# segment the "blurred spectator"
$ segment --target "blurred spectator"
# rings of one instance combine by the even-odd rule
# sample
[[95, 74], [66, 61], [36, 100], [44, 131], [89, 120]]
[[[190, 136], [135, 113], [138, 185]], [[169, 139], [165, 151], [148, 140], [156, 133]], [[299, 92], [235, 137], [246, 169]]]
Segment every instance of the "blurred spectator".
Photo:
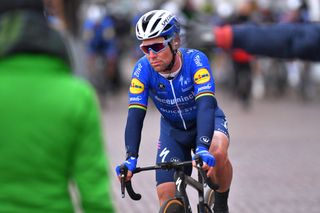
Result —
[[[320, 25], [318, 22], [301, 24], [297, 23], [290, 23], [262, 25], [251, 24], [227, 25], [220, 27], [203, 27], [205, 23], [199, 23], [187, 32], [188, 38], [187, 42], [190, 47], [213, 46], [227, 49], [240, 48], [251, 54], [278, 58], [295, 59], [300, 59], [314, 61], [320, 61]], [[210, 35], [212, 36], [199, 36], [202, 35]]]
[[307, 5], [305, 1], [303, 0], [287, 0], [286, 3], [287, 7], [287, 11], [283, 14], [280, 20], [280, 22], [287, 23], [287, 22], [292, 23], [298, 23], [305, 22], [309, 21], [309, 17]]
[[217, 6], [216, 11], [217, 15], [218, 16], [214, 18], [214, 24], [217, 25], [223, 25], [227, 23], [230, 23], [230, 21], [233, 17], [235, 10], [234, 12], [235, 8], [234, 5], [229, 2], [220, 2]]
[[[269, 61], [270, 66], [266, 66], [267, 69], [261, 69], [263, 64], [259, 63], [260, 70], [266, 70], [264, 77], [266, 82], [268, 75], [272, 79], [276, 78], [277, 83], [276, 87], [280, 88], [279, 93], [283, 93], [285, 88], [288, 84], [295, 87], [289, 89], [303, 90], [302, 93], [311, 93], [307, 91], [310, 83], [311, 76], [313, 71], [309, 71], [310, 64], [304, 62], [293, 68], [284, 66], [284, 59], [300, 59], [310, 61], [320, 61], [319, 55], [320, 49], [320, 26], [318, 22], [310, 23], [308, 19], [311, 5], [310, 2], [300, 1], [291, 1], [292, 5], [287, 4], [287, 10], [291, 8], [293, 15], [287, 16], [288, 12], [280, 8], [279, 5], [283, 5], [290, 2], [290, 1], [280, 2], [269, 2], [261, 0], [258, 6], [262, 6], [255, 14], [255, 20], [260, 22], [253, 24], [242, 23], [240, 24], [231, 24], [220, 27], [216, 26], [203, 27], [205, 23], [199, 23], [188, 30], [187, 35], [188, 40], [187, 42], [190, 47], [200, 48], [201, 47], [220, 47], [228, 51], [236, 49], [242, 49], [256, 57], [269, 57], [274, 59]], [[265, 89], [270, 88], [276, 85], [266, 85]], [[284, 19], [279, 19], [279, 17], [291, 17]], [[259, 11], [265, 12], [258, 16]], [[271, 23], [281, 20], [281, 23]], [[260, 93], [264, 90], [260, 88]]]
[[105, 10], [107, 9], [97, 5], [92, 5], [88, 11], [88, 15], [85, 20], [83, 28], [84, 32], [84, 38], [86, 46], [87, 51], [89, 74], [89, 78], [95, 86], [97, 90], [100, 95], [105, 95], [109, 91], [114, 92], [120, 85], [119, 78], [119, 74], [117, 65], [118, 57], [118, 51], [115, 28], [116, 27], [114, 21]]
[[195, 18], [197, 14], [197, 10], [196, 10], [194, 1], [190, 0], [186, 0], [184, 3], [183, 7], [182, 8], [182, 12], [186, 17], [186, 18], [190, 20]]
[[[280, 20], [281, 23], [305, 23], [309, 21], [309, 17], [306, 2], [302, 0], [288, 0], [286, 1], [287, 9], [282, 16]], [[300, 85], [301, 81], [301, 76], [304, 75], [308, 75], [309, 71], [308, 66], [309, 68], [308, 64], [299, 60], [290, 60], [285, 63], [286, 65], [288, 82], [291, 87], [294, 88], [301, 89], [297, 87]]]
[[[1, 129], [0, 140], [0, 211], [13, 213], [30, 212], [77, 212], [72, 198], [77, 198], [78, 204], [83, 208], [83, 212], [114, 212], [111, 196], [110, 176], [107, 169], [108, 165], [104, 150], [99, 109], [94, 91], [87, 83], [75, 78], [72, 74], [71, 67], [72, 57], [68, 52], [62, 35], [50, 28], [43, 11], [43, 3], [39, 0], [2, 0], [0, 11], [0, 102], [0, 125]], [[71, 1], [53, 0], [60, 9], [64, 6], [64, 13], [57, 15], [65, 24], [72, 35], [76, 35], [78, 31], [76, 14], [80, 1]]]
[[[231, 57], [233, 64], [234, 78], [233, 87], [233, 91], [236, 96], [241, 102], [242, 106], [246, 109], [250, 108], [251, 103], [251, 99], [252, 77], [253, 72], [252, 69], [252, 63], [255, 58], [242, 49], [237, 48], [231, 50]], [[234, 18], [230, 24], [240, 24], [247, 23], [251, 22], [251, 15], [254, 10], [254, 3], [251, 1], [244, 1], [239, 7]]]

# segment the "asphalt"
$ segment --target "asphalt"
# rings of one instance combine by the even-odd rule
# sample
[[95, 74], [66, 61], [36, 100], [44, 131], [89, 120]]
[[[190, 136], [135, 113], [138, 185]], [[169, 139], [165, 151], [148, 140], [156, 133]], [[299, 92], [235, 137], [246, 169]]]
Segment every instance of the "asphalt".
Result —
[[[297, 213], [301, 212], [320, 213], [320, 158], [319, 154], [320, 146], [320, 101], [305, 103], [296, 98], [270, 98], [262, 100], [255, 100], [250, 110], [244, 110], [238, 102], [226, 92], [218, 91], [217, 96], [220, 105], [228, 117], [231, 139], [229, 154], [233, 165], [234, 175], [229, 198], [230, 213]], [[154, 172], [148, 172], [137, 174], [133, 180], [133, 185], [136, 191], [142, 194], [141, 201], [133, 201], [127, 196], [121, 199], [120, 186], [113, 169], [123, 161], [125, 156], [124, 145], [124, 131], [127, 113], [127, 104], [126, 91], [106, 97], [103, 120], [105, 128], [106, 147], [112, 171], [112, 182], [115, 205], [119, 213], [129, 212], [136, 213], [144, 212], [149, 213], [158, 212], [159, 208], [155, 188]], [[153, 165], [155, 157], [157, 140], [159, 132], [159, 114], [154, 107], [150, 104], [144, 124], [138, 165], [142, 166]], [[197, 199], [196, 192], [188, 188], [189, 198], [194, 205]]]

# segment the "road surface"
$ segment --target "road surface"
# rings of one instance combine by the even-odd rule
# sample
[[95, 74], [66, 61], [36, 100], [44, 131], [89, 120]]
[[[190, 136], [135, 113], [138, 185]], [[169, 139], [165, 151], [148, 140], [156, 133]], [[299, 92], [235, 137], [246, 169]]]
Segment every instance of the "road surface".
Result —
[[[320, 213], [320, 102], [303, 103], [299, 100], [291, 98], [260, 100], [255, 100], [250, 111], [244, 111], [236, 101], [226, 93], [218, 91], [217, 97], [220, 105], [228, 117], [231, 140], [229, 152], [234, 169], [234, 176], [229, 197], [229, 207], [231, 213], [296, 213], [301, 212]], [[138, 173], [133, 180], [133, 185], [136, 191], [142, 194], [142, 198], [139, 202], [130, 200], [128, 196], [122, 200], [120, 193], [120, 185], [115, 176], [114, 170], [115, 166], [123, 161], [125, 156], [124, 147], [124, 131], [127, 112], [127, 105], [126, 90], [116, 95], [107, 98], [103, 118], [105, 128], [106, 148], [112, 169], [112, 175], [114, 199], [117, 212], [122, 213], [126, 212], [137, 213], [143, 212], [148, 213], [158, 212], [158, 203], [155, 188], [154, 172]], [[159, 115], [155, 108], [151, 105], [148, 110], [144, 125], [138, 165], [143, 166], [154, 164], [157, 140], [159, 132]], [[190, 200], [194, 203], [196, 199], [196, 193], [191, 189], [187, 189], [190, 193]]]

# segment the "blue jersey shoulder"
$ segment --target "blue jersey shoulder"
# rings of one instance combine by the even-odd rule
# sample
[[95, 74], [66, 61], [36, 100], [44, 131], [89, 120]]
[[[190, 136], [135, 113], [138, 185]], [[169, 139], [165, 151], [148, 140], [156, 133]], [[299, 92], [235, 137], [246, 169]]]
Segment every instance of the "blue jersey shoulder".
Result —
[[198, 50], [181, 48], [178, 54], [181, 54], [182, 62], [182, 66], [178, 75], [172, 80], [167, 79], [154, 70], [145, 56], [139, 59], [133, 70], [131, 83], [129, 93], [129, 107], [141, 107], [146, 109], [147, 107], [149, 97], [151, 98], [163, 117], [172, 122], [194, 122], [196, 118], [196, 101], [197, 97], [207, 95], [213, 96], [215, 91], [215, 85], [210, 66], [210, 62], [204, 53]]

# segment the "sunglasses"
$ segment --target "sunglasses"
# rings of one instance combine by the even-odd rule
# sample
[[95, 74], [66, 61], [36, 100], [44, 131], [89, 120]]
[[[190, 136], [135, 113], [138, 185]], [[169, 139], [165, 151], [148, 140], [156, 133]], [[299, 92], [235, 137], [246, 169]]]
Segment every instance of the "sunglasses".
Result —
[[142, 45], [141, 43], [140, 48], [145, 54], [149, 55], [150, 51], [151, 51], [156, 54], [157, 54], [165, 49], [168, 45], [168, 43], [172, 40], [170, 37], [170, 39], [163, 41], [165, 42], [160, 43], [156, 43], [148, 45]]

